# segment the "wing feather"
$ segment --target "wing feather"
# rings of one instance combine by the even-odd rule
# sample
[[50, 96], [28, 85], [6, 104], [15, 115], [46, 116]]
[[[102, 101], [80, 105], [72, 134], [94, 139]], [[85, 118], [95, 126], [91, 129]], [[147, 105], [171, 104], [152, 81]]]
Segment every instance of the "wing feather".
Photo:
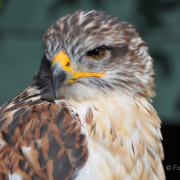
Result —
[[36, 100], [36, 103], [32, 103], [35, 101], [28, 101], [22, 105], [10, 106], [11, 110], [4, 108], [1, 109], [0, 130], [0, 145], [0, 172], [3, 179], [7, 179], [7, 175], [17, 174], [24, 179], [46, 179], [53, 180], [57, 179], [64, 180], [69, 179], [75, 170], [76, 171], [84, 166], [88, 157], [87, 136], [82, 130], [84, 127], [78, 115], [73, 108], [67, 102], [59, 101], [50, 101]]

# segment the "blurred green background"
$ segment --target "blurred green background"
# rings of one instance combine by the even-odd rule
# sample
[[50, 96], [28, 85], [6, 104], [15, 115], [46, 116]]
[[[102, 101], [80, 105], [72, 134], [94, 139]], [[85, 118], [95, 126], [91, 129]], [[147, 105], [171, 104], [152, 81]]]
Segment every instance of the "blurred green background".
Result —
[[60, 17], [79, 9], [89, 9], [104, 10], [113, 16], [121, 18], [124, 21], [128, 21], [135, 26], [137, 30], [140, 34], [143, 40], [147, 42], [149, 46], [149, 54], [153, 57], [156, 76], [155, 82], [157, 95], [153, 104], [164, 124], [170, 123], [175, 124], [180, 123], [179, 116], [180, 118], [180, 42], [180, 0], [95, 0], [38, 0], [34, 1], [30, 0], [0, 0], [0, 106], [12, 98], [26, 88], [31, 83], [33, 75], [38, 71], [43, 52], [42, 38], [48, 27]]

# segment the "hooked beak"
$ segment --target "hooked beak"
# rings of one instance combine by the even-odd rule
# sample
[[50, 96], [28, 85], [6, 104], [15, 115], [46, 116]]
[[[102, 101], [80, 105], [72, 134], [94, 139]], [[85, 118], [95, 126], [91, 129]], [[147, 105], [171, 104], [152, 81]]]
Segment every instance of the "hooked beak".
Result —
[[63, 84], [64, 84], [65, 81], [67, 76], [66, 72], [64, 71], [60, 63], [59, 62], [55, 62], [52, 67], [51, 76], [51, 78], [52, 86], [55, 98], [58, 99], [58, 93], [59, 87]]
[[66, 54], [65, 52], [61, 51], [60, 52], [56, 54], [52, 62], [52, 66], [51, 75], [52, 86], [55, 98], [58, 99], [58, 91], [60, 87], [61, 86], [65, 84], [69, 84], [74, 82], [76, 79], [84, 77], [89, 77], [91, 76], [100, 77], [104, 76], [106, 72], [78, 72], [80, 71], [75, 72], [73, 71], [71, 66], [71, 62], [69, 58]]
[[51, 75], [52, 86], [55, 98], [58, 99], [58, 91], [60, 87], [64, 84], [68, 83], [68, 81], [67, 80], [72, 78], [71, 69], [70, 63], [71, 63], [69, 58], [64, 51], [60, 51], [54, 58], [52, 62], [52, 66]]

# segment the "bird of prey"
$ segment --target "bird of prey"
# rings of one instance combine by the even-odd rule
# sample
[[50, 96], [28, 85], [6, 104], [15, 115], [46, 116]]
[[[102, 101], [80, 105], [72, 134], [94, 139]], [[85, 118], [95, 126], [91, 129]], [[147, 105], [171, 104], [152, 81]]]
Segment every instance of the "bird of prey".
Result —
[[44, 43], [44, 53], [39, 71], [34, 77], [32, 83], [21, 93], [0, 108], [0, 179], [9, 180], [103, 180], [160, 180], [165, 179], [164, 170], [161, 162], [164, 157], [162, 144], [161, 125], [161, 121], [151, 104], [152, 99], [155, 95], [154, 80], [153, 61], [147, 51], [148, 49], [147, 45], [140, 37], [133, 26], [116, 18], [112, 17], [104, 12], [92, 10], [78, 10], [66, 16], [62, 17], [52, 24], [45, 34], [43, 39]]

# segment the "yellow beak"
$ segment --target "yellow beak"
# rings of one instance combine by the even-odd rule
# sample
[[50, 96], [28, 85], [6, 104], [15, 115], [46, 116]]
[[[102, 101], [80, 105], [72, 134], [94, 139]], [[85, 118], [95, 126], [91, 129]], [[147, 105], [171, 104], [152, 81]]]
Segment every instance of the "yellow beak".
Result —
[[92, 76], [99, 77], [105, 76], [103, 75], [107, 72], [94, 73], [84, 72], [73, 72], [71, 66], [71, 62], [69, 58], [66, 54], [65, 52], [61, 51], [55, 56], [52, 62], [51, 79], [52, 84], [52, 88], [54, 93], [55, 98], [58, 99], [58, 93], [60, 86], [61, 86], [66, 83], [72, 83], [77, 79], [83, 77], [88, 77]]
[[72, 74], [72, 79], [67, 79], [68, 81], [68, 83], [72, 83], [73, 82], [77, 79], [83, 77], [89, 77], [91, 76], [100, 77], [104, 76], [106, 72], [91, 73], [89, 72], [73, 72], [71, 68], [71, 62], [69, 58], [66, 54], [66, 53], [62, 51], [57, 54], [56, 55], [53, 60], [52, 62], [52, 66], [53, 66], [55, 62], [59, 62], [64, 70], [64, 71], [68, 72]]

